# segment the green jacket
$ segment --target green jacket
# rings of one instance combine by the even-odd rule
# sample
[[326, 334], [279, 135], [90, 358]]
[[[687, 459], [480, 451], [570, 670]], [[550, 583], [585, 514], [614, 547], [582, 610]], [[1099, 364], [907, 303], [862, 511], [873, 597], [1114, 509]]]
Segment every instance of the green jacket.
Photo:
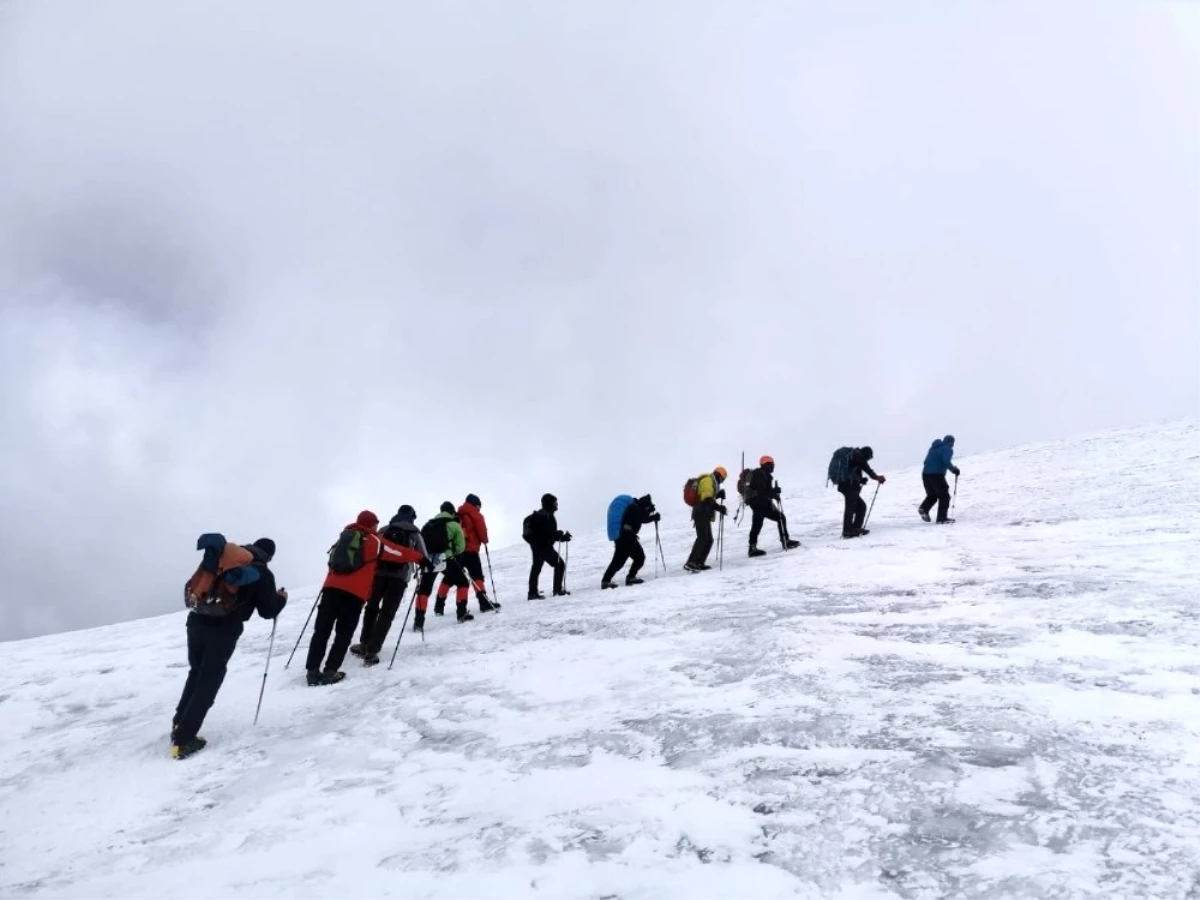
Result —
[[465, 535], [461, 526], [452, 513], [440, 512], [434, 519], [446, 520], [448, 546], [444, 554], [446, 560], [452, 559], [464, 552], [466, 545]]
[[713, 472], [705, 472], [698, 476], [697, 483], [698, 502], [693, 513], [694, 519], [707, 514], [710, 522], [717, 520], [715, 509], [718, 501], [716, 497], [720, 483]]

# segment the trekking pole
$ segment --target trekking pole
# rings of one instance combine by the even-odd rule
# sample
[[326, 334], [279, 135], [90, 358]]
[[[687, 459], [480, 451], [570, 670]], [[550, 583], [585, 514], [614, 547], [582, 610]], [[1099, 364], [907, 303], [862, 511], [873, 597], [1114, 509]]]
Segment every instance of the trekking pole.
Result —
[[420, 589], [419, 577], [414, 579], [415, 587], [399, 633], [393, 655], [389, 663], [388, 669], [391, 670], [395, 662], [403, 635], [407, 628], [407, 624], [413, 608], [417, 594]]
[[959, 475], [955, 475], [954, 488], [952, 497], [952, 501], [950, 511], [950, 518], [953, 518], [956, 502], [957, 489], [958, 479]]
[[258, 721], [266, 685], [276, 632], [277, 621], [277, 617], [272, 620], [272, 628], [270, 636], [269, 647], [259, 696], [254, 719], [254, 725], [256, 726]]
[[568, 540], [565, 544], [564, 569], [562, 583], [562, 589], [565, 595], [567, 591], [567, 574], [569, 567], [569, 549], [570, 543]]
[[[659, 577], [659, 559], [662, 555], [662, 542], [659, 538], [659, 522], [654, 522], [654, 578]], [[666, 572], [667, 568], [666, 560], [662, 560], [662, 571]]]
[[667, 566], [660, 539], [658, 534], [657, 523], [656, 524], [656, 543], [659, 556], [661, 558], [664, 575], [667, 570]]
[[718, 553], [719, 571], [723, 570], [723, 536], [725, 515], [721, 515], [720, 518], [718, 532]]
[[780, 514], [780, 519], [777, 524], [781, 545], [785, 551], [789, 550], [787, 536], [784, 523], [786, 520], [786, 515], [784, 509], [784, 505], [781, 497], [774, 498]]
[[285, 670], [288, 669], [314, 613], [323, 591], [319, 591], [317, 596], [314, 600], [314, 602], [294, 647], [285, 666]]
[[880, 485], [878, 482], [873, 497], [866, 516], [863, 522], [862, 528], [865, 529], [868, 522], [879, 491]]
[[489, 579], [492, 589], [492, 599], [497, 601], [498, 597], [495, 587], [491, 561], [490, 560], [490, 552], [486, 544], [483, 544], [488, 568]]

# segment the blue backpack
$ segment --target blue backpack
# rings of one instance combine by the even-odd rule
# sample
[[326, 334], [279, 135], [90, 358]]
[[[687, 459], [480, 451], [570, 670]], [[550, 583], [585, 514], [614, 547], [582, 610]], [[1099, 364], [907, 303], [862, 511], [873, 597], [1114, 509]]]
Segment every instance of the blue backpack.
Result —
[[631, 495], [618, 495], [609, 505], [607, 517], [607, 532], [609, 540], [616, 541], [620, 534], [622, 520], [626, 510], [635, 500]]
[[833, 453], [828, 469], [828, 481], [836, 485], [840, 485], [849, 481], [851, 477], [850, 457], [853, 450], [849, 447], [841, 447]]

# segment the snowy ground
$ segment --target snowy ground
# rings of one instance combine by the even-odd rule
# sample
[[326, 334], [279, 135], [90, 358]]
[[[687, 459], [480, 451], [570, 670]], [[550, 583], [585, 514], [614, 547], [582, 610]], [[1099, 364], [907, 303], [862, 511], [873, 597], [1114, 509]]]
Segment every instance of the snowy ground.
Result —
[[1200, 627], [1195, 570], [1200, 554], [1200, 425], [1184, 424], [965, 459], [956, 527], [925, 526], [915, 515], [919, 476], [891, 472], [865, 541], [838, 540], [839, 498], [829, 489], [786, 498], [802, 550], [747, 560], [744, 529], [729, 532], [724, 571], [691, 576], [680, 571], [690, 539], [680, 510], [666, 510], [679, 525], [663, 532], [670, 574], [639, 588], [595, 591], [610, 546], [598, 535], [572, 545], [572, 599], [526, 602], [523, 549], [493, 554], [504, 612], [464, 627], [434, 619], [424, 644], [407, 636], [395, 670], [349, 668], [343, 685], [316, 690], [282, 665], [312, 600], [296, 596], [281, 625], [261, 723], [250, 727], [270, 626], [252, 621], [206, 728], [210, 748], [185, 763], [169, 760], [166, 732], [184, 673], [184, 615], [0, 646], [0, 894], [5, 896], [806, 897], [1200, 897]]

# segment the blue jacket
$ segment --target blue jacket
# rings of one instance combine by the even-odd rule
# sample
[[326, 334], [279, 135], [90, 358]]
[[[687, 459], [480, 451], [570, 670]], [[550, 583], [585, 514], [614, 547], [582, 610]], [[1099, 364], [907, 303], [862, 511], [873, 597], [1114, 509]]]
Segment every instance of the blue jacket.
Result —
[[949, 434], [945, 438], [934, 440], [924, 460], [923, 475], [945, 475], [947, 471], [953, 471], [957, 475], [957, 470], [952, 461], [955, 438]]

